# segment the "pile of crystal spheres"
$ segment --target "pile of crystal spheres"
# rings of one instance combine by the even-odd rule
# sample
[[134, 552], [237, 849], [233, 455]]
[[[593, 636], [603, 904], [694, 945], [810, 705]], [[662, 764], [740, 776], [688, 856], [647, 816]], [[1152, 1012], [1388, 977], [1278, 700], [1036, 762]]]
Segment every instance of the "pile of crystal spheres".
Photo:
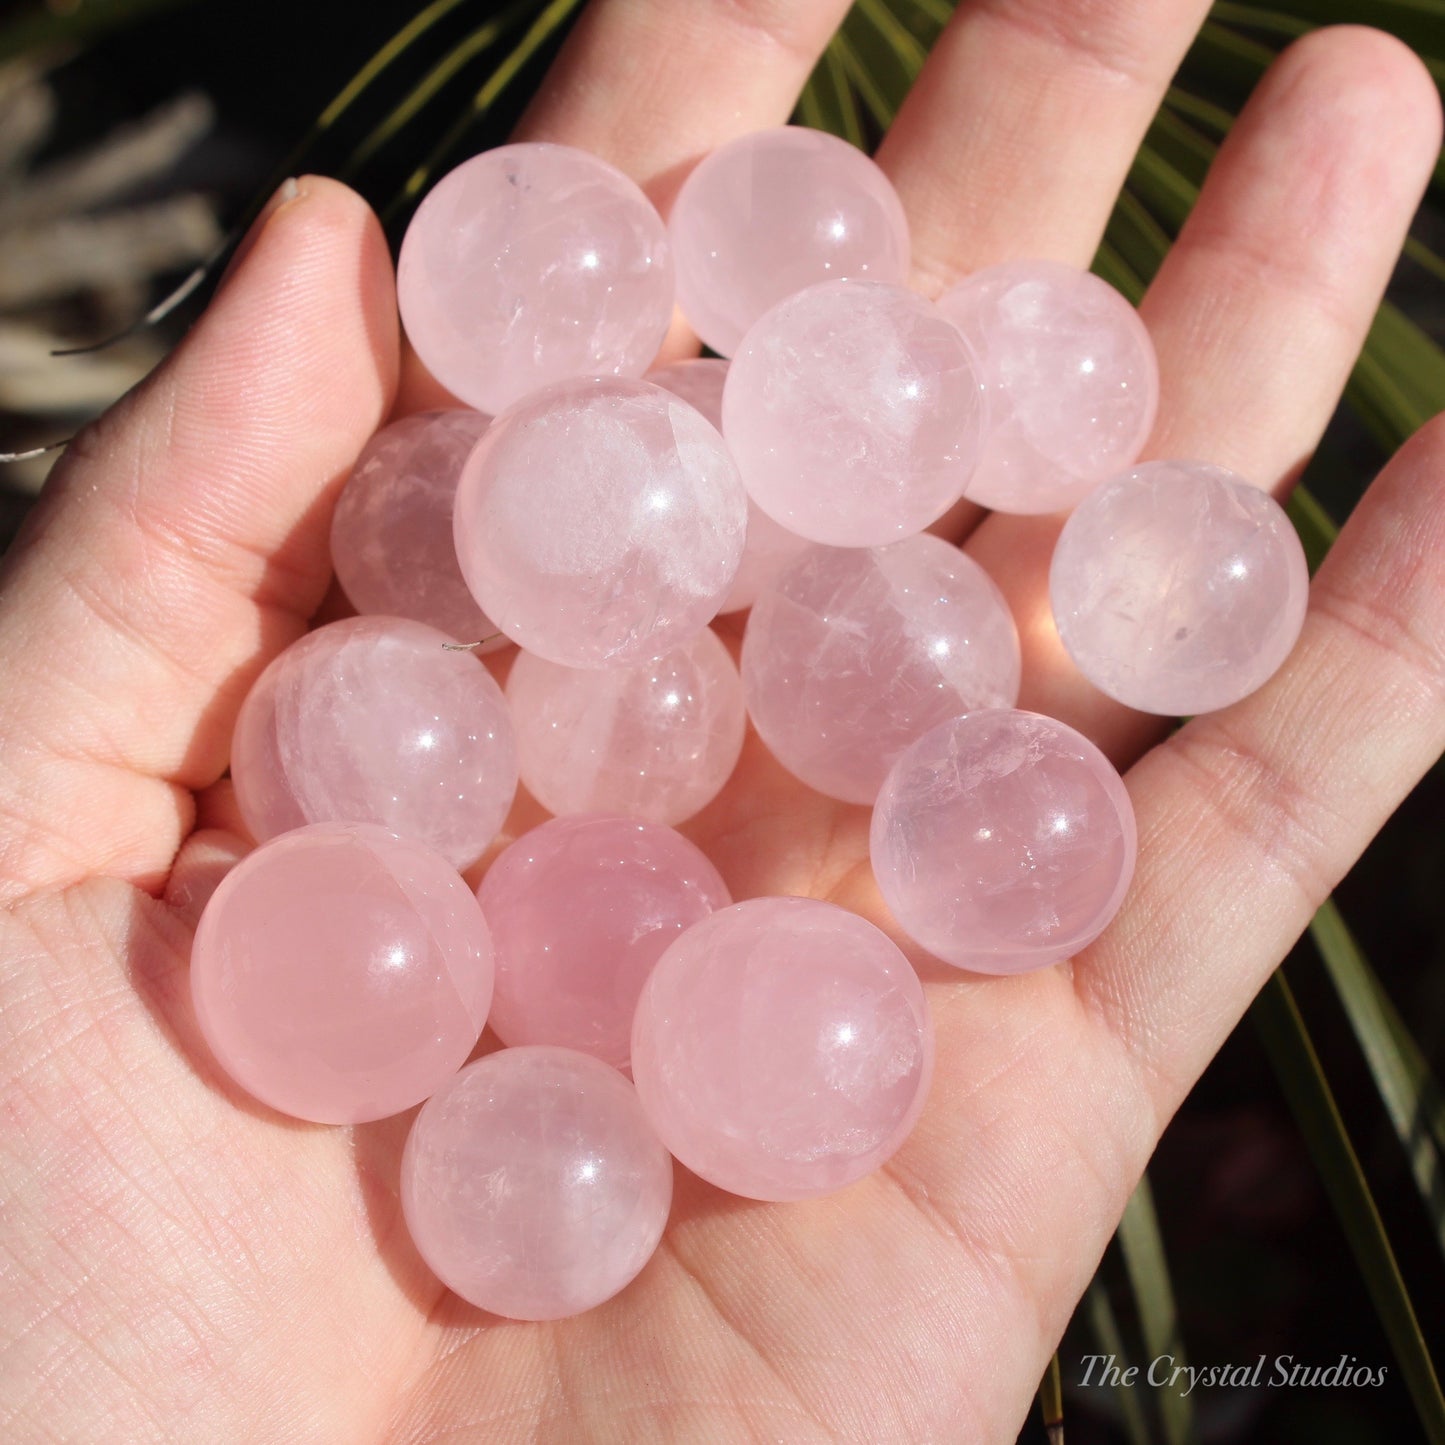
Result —
[[[934, 1052], [926, 993], [901, 947], [875, 925], [826, 901], [733, 897], [708, 856], [675, 828], [711, 805], [737, 765], [749, 720], [775, 761], [819, 794], [871, 809], [871, 857], [879, 893], [915, 954], [984, 974], [1012, 974], [1069, 959], [1107, 927], [1129, 888], [1138, 844], [1125, 783], [1095, 746], [1063, 722], [1020, 709], [1020, 640], [1003, 593], [976, 561], [928, 529], [964, 497], [1005, 512], [1061, 514], [1050, 592], [1058, 637], [1087, 679], [1123, 705], [1171, 716], [1221, 708], [1263, 684], [1291, 650], [1302, 623], [1308, 581], [1301, 546], [1276, 503], [1242, 478], [1202, 461], [1140, 461], [1160, 389], [1150, 338], [1130, 304], [1096, 277], [1053, 262], [1017, 260], [972, 275], [934, 302], [909, 290], [909, 230], [892, 186], [869, 158], [833, 137], [788, 127], [743, 137], [697, 164], [664, 222], [636, 184], [593, 156], [550, 144], [511, 145], [475, 157], [441, 180], [418, 208], [399, 255], [398, 301], [410, 344], [458, 405], [385, 426], [361, 455], [334, 509], [332, 558], [356, 616], [315, 628], [269, 664], [240, 709], [230, 761], [240, 812], [259, 845], [222, 882], [201, 918], [191, 970], [196, 1014], [216, 1059], [237, 1084], [275, 1111], [324, 1124], [359, 1124], [418, 1107], [401, 1165], [400, 1196], [415, 1245], [442, 1282], [479, 1307], [516, 1319], [556, 1319], [602, 1303], [644, 1270], [669, 1216], [674, 1159], [719, 1188], [762, 1201], [806, 1200], [848, 1186], [890, 1159], [924, 1107]], [[716, 358], [655, 364], [677, 307]], [[519, 782], [552, 820], [507, 832]], [[709, 623], [748, 608], [739, 660]], [[485, 1025], [504, 1046], [475, 1056]]]

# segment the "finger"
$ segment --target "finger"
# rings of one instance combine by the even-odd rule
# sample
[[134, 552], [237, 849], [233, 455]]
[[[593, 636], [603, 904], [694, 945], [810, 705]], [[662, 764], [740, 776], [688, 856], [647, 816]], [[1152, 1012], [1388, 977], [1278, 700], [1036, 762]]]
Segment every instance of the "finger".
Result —
[[[1193, 212], [1140, 307], [1160, 354], [1162, 417], [1146, 454], [1222, 462], [1282, 496], [1319, 439], [1361, 347], [1439, 150], [1440, 104], [1427, 71], [1405, 47], [1379, 32], [1345, 27], [1317, 32], [1289, 48], [1268, 72], [1222, 148]], [[1063, 651], [1049, 611], [1047, 573], [1060, 521], [992, 515], [976, 529], [966, 549], [993, 574], [1015, 610], [1024, 650], [1024, 706], [1062, 718], [1089, 734], [1115, 760], [1131, 759], [1162, 734], [1161, 721], [1123, 709], [1086, 683]]]
[[0, 863], [0, 893], [61, 886], [96, 870], [151, 885], [165, 872], [190, 821], [189, 791], [212, 782], [225, 768], [232, 718], [246, 687], [266, 660], [301, 631], [329, 578], [327, 535], [331, 498], [388, 405], [396, 367], [395, 306], [385, 239], [365, 203], [336, 182], [307, 177], [274, 209], [194, 330], [158, 371], [73, 443], [7, 561], [0, 603], [0, 813], [6, 820]]

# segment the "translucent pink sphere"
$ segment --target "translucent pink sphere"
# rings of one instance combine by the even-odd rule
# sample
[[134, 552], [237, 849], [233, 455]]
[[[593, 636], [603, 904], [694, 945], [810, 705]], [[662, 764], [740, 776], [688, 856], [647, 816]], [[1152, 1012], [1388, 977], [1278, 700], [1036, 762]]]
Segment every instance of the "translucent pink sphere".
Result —
[[378, 1119], [404, 1111], [428, 1097], [464, 1063], [485, 1024], [493, 983], [493, 950], [482, 912], [467, 885], [445, 860], [419, 844], [371, 825], [323, 824], [296, 830], [259, 846], [225, 877], [202, 912], [189, 966], [192, 995], [200, 1029], [220, 1066], [249, 1093], [280, 1112], [319, 1123], [342, 1124]]
[[642, 990], [632, 1034], [632, 1069], [642, 1106], [666, 1146], [688, 1168], [724, 1190], [751, 1198], [780, 1201], [817, 1197], [844, 1187], [880, 1166], [899, 1148], [922, 1108], [932, 1072], [934, 1035], [922, 988], [907, 960], [886, 936], [861, 918], [824, 901], [766, 897], [720, 910], [687, 931], [664, 952]]
[[674, 299], [673, 267], [664, 224], [641, 190], [620, 171], [584, 151], [548, 143], [523, 143], [492, 149], [463, 163], [440, 180], [418, 207], [403, 240], [397, 267], [397, 296], [405, 331], [424, 365], [454, 396], [493, 416], [531, 392], [566, 378], [591, 375], [639, 376], [655, 356], [671, 321]]
[[242, 818], [259, 841], [306, 824], [333, 821], [377, 823], [429, 846], [460, 869], [477, 860], [496, 836], [511, 806], [518, 778], [512, 725], [501, 690], [474, 654], [446, 650], [447, 636], [418, 622], [388, 617], [356, 617], [332, 623], [308, 633], [273, 660], [253, 686], [238, 715], [232, 741], [231, 772]]
[[1134, 813], [1122, 780], [1103, 754], [1081, 734], [1056, 719], [1017, 710], [987, 710], [942, 723], [917, 741], [899, 757], [878, 795], [871, 826], [871, 864], [880, 890], [902, 930], [936, 957], [959, 967], [990, 974], [1020, 973], [1069, 958], [1099, 935], [1118, 910], [1132, 878], [1137, 848]]
[[817, 790], [848, 802], [870, 803], [902, 750], [936, 724], [975, 708], [1011, 707], [1018, 699], [1021, 668], [1019, 640], [1010, 611], [999, 589], [978, 564], [940, 537], [921, 534], [881, 549], [813, 548], [796, 560], [755, 604], [745, 634], [741, 669], [746, 707], [766, 745], [785, 767]]
[[1152, 429], [1159, 399], [1159, 374], [1152, 341], [1134, 306], [1106, 282], [1088, 272], [1054, 261], [1018, 261], [999, 264], [973, 274], [938, 300], [939, 310], [959, 327], [976, 353], [988, 393], [989, 426], [967, 497], [983, 506], [1013, 513], [1045, 513], [1071, 508], [1100, 482], [1135, 462]]
[[746, 722], [741, 680], [725, 646], [706, 628], [656, 660], [624, 669], [590, 670], [564, 668], [524, 652], [517, 657], [508, 680], [507, 697], [517, 730], [521, 778], [529, 792], [552, 813], [611, 812], [671, 826], [693, 815], [714, 798], [730, 777], [741, 750]]
[[620, 1073], [590, 1056], [560, 1047], [505, 1048], [465, 1067], [433, 1095], [412, 1126], [403, 1155], [401, 1193], [407, 1227], [422, 1257], [441, 1281], [465, 1300], [497, 1315], [520, 1320], [553, 1320], [580, 1313], [614, 1296], [640, 1273], [660, 1242], [671, 1204], [672, 1162], [648, 1125], [632, 1086]]
[[1310, 582], [1303, 548], [1286, 514], [1265, 492], [1223, 468], [1196, 462], [1163, 461], [1144, 464], [1098, 488], [1070, 517], [1056, 545], [1050, 572], [1052, 610], [1064, 645], [1084, 675], [1110, 697], [1145, 712], [1177, 717], [1218, 710], [1253, 692], [1272, 676], [1293, 648], [1303, 626]]
[[844, 280], [815, 286], [780, 303], [752, 327], [732, 363], [723, 396], [724, 432], [750, 496], [770, 517], [801, 537], [836, 546], [878, 546], [919, 532], [957, 500], [972, 476], [983, 431], [983, 395], [971, 353], [960, 332], [929, 301], [899, 287]]
[[802, 127], [783, 127], [746, 135], [705, 156], [685, 181], [670, 212], [669, 227], [676, 262], [678, 302], [692, 327], [708, 346], [724, 356], [734, 355], [745, 332], [774, 304], [807, 287], [831, 279], [865, 279], [900, 285], [907, 279], [910, 255], [909, 227], [899, 198], [881, 169], [861, 151], [835, 136]]
[[458, 641], [475, 642], [490, 638], [481, 650], [491, 652], [507, 642], [475, 603], [458, 567], [452, 529], [454, 501], [463, 462], [488, 425], [488, 418], [471, 411], [453, 410], [411, 415], [384, 427], [368, 442], [338, 500], [331, 528], [331, 556], [341, 585], [358, 613], [404, 617], [428, 624]]
[[[728, 613], [751, 607], [762, 590], [810, 543], [780, 526], [749, 500], [745, 546], [733, 586], [718, 611]], [[677, 362], [648, 373], [646, 379], [678, 395], [694, 407], [715, 427], [721, 428], [722, 395], [729, 362], [710, 358]]]
[[670, 828], [608, 814], [552, 819], [512, 843], [489, 868], [478, 893], [496, 948], [497, 975], [489, 1023], [506, 1044], [557, 1044], [580, 1050], [618, 1068], [628, 1067], [632, 1023], [641, 986], [662, 952], [683, 930], [732, 901], [719, 874], [698, 848]]
[[570, 667], [622, 667], [660, 655], [706, 625], [728, 593], [739, 565], [746, 533], [746, 498], [734, 464], [718, 433], [696, 410], [660, 387], [628, 379], [564, 383], [536, 394], [496, 419], [464, 467], [456, 503], [454, 537], [463, 575], [480, 605], [507, 635], [537, 655]]

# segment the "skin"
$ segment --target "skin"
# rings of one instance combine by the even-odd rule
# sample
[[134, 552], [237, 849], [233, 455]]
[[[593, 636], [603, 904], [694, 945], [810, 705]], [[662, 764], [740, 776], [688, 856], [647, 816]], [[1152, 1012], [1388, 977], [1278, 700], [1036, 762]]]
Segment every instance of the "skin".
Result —
[[[459, 1304], [421, 1267], [399, 1220], [396, 1167], [408, 1117], [348, 1131], [291, 1123], [250, 1102], [218, 1074], [197, 1034], [185, 976], [192, 927], [208, 892], [245, 848], [223, 776], [236, 706], [263, 664], [304, 630], [326, 593], [328, 511], [359, 446], [388, 414], [437, 395], [399, 344], [390, 266], [375, 219], [338, 183], [307, 177], [262, 222], [207, 313], [163, 367], [75, 441], [6, 565], [0, 608], [0, 1436], [8, 1440], [483, 1441], [1013, 1441], [1044, 1367], [1163, 1127], [1310, 915], [1445, 744], [1445, 428], [1424, 427], [1371, 486], [1318, 577], [1300, 646], [1263, 691], [1174, 734], [1099, 697], [1067, 665], [1048, 621], [1042, 580], [1057, 521], [955, 514], [948, 526], [1007, 589], [1027, 645], [1025, 703], [1084, 727], [1127, 769], [1141, 834], [1139, 873], [1116, 924], [1072, 963], [1020, 978], [980, 979], [921, 962], [936, 1020], [940, 1065], [917, 1131], [885, 1170], [834, 1198], [780, 1207], [730, 1199], [680, 1173], [673, 1220], [658, 1255], [626, 1293], [586, 1316], [546, 1326], [497, 1322]], [[1361, 342], [1440, 143], [1439, 103], [1420, 63], [1382, 34], [1328, 29], [1292, 46], [1257, 89], [1143, 308], [1160, 352], [1165, 400], [1152, 455], [1205, 456], [1284, 492], [1318, 439]], [[977, 265], [1026, 254], [1087, 263], [1146, 120], [1207, 7], [1192, 0], [975, 0], [962, 5], [882, 149], [914, 223], [918, 286], [931, 294]], [[525, 119], [521, 133], [593, 148], [634, 175], [665, 205], [690, 161], [731, 136], [782, 120], [844, 6], [841, 0], [595, 0]], [[798, 892], [833, 899], [889, 927], [870, 881], [865, 810], [829, 803], [789, 779], [752, 739], [728, 792], [690, 827], [739, 897]]]

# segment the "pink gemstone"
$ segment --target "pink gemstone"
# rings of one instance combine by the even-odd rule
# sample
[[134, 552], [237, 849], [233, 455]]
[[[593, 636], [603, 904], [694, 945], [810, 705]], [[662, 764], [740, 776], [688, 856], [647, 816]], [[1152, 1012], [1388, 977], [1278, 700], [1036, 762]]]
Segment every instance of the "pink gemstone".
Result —
[[1051, 601], [1060, 636], [1079, 669], [1101, 690], [1130, 707], [1170, 717], [1217, 711], [1258, 689], [1280, 667], [1299, 637], [1308, 603], [1309, 577], [1303, 549], [1284, 511], [1264, 492], [1223, 468], [1196, 462], [1149, 462], [1101, 486], [1071, 515], [1057, 543], [1050, 572]]
[[901, 285], [909, 275], [909, 229], [900, 200], [884, 173], [864, 153], [837, 137], [802, 127], [784, 127], [748, 134], [711, 153], [696, 166], [679, 191], [670, 215], [669, 228], [677, 269], [678, 302], [694, 330], [708, 346], [726, 357], [735, 354], [745, 332], [772, 305], [815, 283], [852, 277]]
[[1116, 770], [1091, 742], [1058, 720], [1017, 710], [988, 710], [969, 714], [934, 727], [901, 755], [879, 793], [871, 825], [871, 862], [880, 891], [901, 928], [922, 947], [947, 963], [990, 975], [1020, 973], [1071, 957], [1100, 934], [1119, 908], [1132, 877], [1136, 855], [1136, 829], [1130, 798]]
[[477, 861], [497, 834], [511, 806], [518, 776], [513, 731], [502, 692], [475, 655], [446, 649], [447, 636], [421, 623], [389, 617], [358, 617], [335, 622], [308, 633], [273, 661], [254, 684], [237, 717], [230, 764], [238, 804], [247, 827], [259, 841], [311, 822], [374, 822], [429, 846], [460, 868]]
[[957, 500], [971, 477], [981, 439], [983, 397], [970, 351], [961, 334], [930, 302], [896, 286], [846, 281], [815, 286], [779, 304], [752, 327], [730, 368], [724, 395], [724, 432], [750, 496], [770, 517], [798, 535], [835, 546], [879, 546], [921, 531]]
[[719, 874], [698, 848], [669, 828], [610, 815], [555, 818], [523, 835], [493, 862], [478, 893], [496, 948], [497, 975], [490, 1024], [507, 1044], [555, 1044], [581, 1050], [621, 1069], [628, 1066], [632, 1021], [641, 987], [660, 954], [684, 929], [732, 901]]
[[355, 1123], [396, 1115], [426, 1098], [464, 1064], [486, 1020], [493, 981], [493, 951], [484, 917], [466, 884], [444, 859], [418, 844], [371, 825], [322, 824], [286, 834], [260, 846], [226, 875], [204, 910], [193, 946], [189, 975], [199, 1028], [222, 1068], [252, 1095], [283, 1113], [321, 1123]]
[[624, 669], [586, 670], [561, 667], [525, 652], [518, 655], [508, 680], [507, 697], [517, 730], [521, 777], [527, 790], [554, 814], [603, 811], [673, 826], [691, 816], [717, 796], [731, 774], [740, 753], [746, 724], [741, 681], [726, 648], [714, 633], [705, 628], [658, 659]]
[[878, 549], [813, 548], [796, 560], [758, 601], [749, 619], [742, 654], [742, 676], [747, 709], [765, 743], [783, 765], [815, 789], [848, 802], [871, 803], [894, 761], [908, 745], [938, 723], [979, 707], [1011, 707], [1018, 699], [1021, 666], [1018, 636], [1006, 601], [982, 568], [952, 545], [927, 533]]
[[410, 415], [380, 430], [364, 448], [336, 506], [331, 529], [331, 559], [348, 598], [359, 613], [406, 617], [433, 626], [458, 641], [475, 642], [490, 638], [481, 651], [496, 650], [507, 642], [473, 600], [458, 566], [452, 532], [454, 499], [463, 462], [488, 425], [488, 419], [477, 412], [457, 410]]
[[639, 1274], [660, 1243], [672, 1199], [672, 1162], [648, 1125], [631, 1084], [617, 1071], [587, 1055], [557, 1047], [508, 1048], [475, 1061], [443, 1085], [416, 1117], [402, 1160], [402, 1204], [408, 1229], [423, 1259], [446, 1286], [477, 1307], [514, 1320], [553, 1320], [580, 1313], [612, 1297]]
[[497, 419], [464, 467], [455, 512], [455, 540], [463, 574], [480, 604], [508, 636], [538, 655], [571, 667], [624, 667], [668, 651], [707, 624], [730, 589], [741, 558], [746, 530], [746, 497], [722, 438], [698, 412], [663, 389], [637, 380], [567, 382], [537, 394]]
[[877, 1168], [898, 1149], [921, 1111], [933, 1068], [933, 1029], [920, 983], [903, 955], [885, 935], [862, 919], [824, 901], [766, 897], [720, 910], [688, 930], [665, 951], [644, 986], [632, 1033], [632, 1067], [640, 1101], [663, 1142], [686, 1167], [731, 1193], [764, 1200], [797, 1200], [832, 1193]]
[[940, 298], [938, 309], [961, 329], [977, 356], [988, 393], [989, 424], [979, 463], [966, 495], [982, 506], [1015, 513], [1044, 513], [1071, 508], [1099, 483], [1135, 461], [1151, 433], [1159, 397], [1158, 368], [1151, 339], [1135, 308], [1107, 283], [1087, 272], [1051, 260], [1001, 263], [974, 274]]
[[673, 268], [665, 228], [652, 204], [629, 178], [593, 155], [555, 144], [527, 143], [500, 147], [471, 158], [442, 178], [424, 199], [406, 231], [397, 267], [397, 298], [407, 334], [424, 365], [454, 396], [493, 416], [534, 390], [567, 378], [590, 375], [639, 376], [654, 358], [671, 322], [674, 290]]

